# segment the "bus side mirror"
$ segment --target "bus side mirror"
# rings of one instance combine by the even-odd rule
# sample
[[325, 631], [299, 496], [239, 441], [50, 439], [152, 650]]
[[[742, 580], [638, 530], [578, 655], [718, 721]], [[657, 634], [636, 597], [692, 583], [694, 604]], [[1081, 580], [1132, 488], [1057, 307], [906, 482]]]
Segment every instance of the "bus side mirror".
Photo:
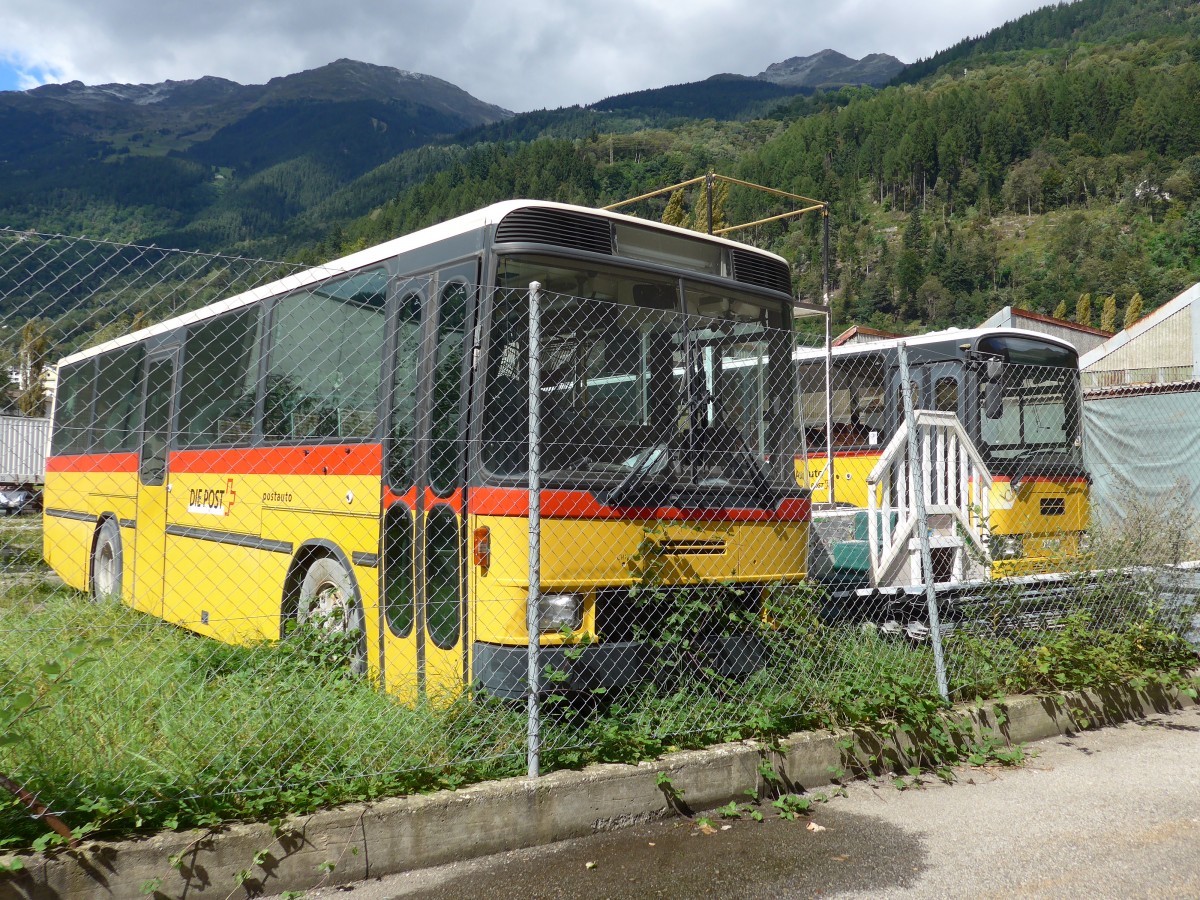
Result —
[[987, 381], [984, 387], [984, 412], [988, 419], [998, 419], [1002, 417], [1004, 392], [1003, 385], [996, 381]]
[[984, 411], [987, 418], [992, 419], [1000, 419], [1003, 414], [1003, 406], [1004, 390], [1002, 381], [1003, 363], [999, 360], [993, 359], [987, 361], [987, 379], [984, 386]]

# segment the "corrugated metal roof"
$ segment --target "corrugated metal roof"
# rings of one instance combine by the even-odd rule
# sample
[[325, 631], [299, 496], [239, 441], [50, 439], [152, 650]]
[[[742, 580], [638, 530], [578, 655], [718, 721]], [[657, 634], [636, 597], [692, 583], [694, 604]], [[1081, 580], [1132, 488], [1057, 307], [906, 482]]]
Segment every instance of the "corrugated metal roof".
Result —
[[884, 331], [865, 326], [855, 325], [843, 332], [831, 342], [833, 346], [841, 346], [851, 343], [868, 343], [883, 340], [900, 338], [904, 335]]
[[1109, 386], [1094, 388], [1085, 388], [1083, 392], [1086, 401], [1110, 398], [1141, 396], [1146, 395], [1200, 392], [1200, 381], [1191, 380], [1182, 382], [1140, 384]]

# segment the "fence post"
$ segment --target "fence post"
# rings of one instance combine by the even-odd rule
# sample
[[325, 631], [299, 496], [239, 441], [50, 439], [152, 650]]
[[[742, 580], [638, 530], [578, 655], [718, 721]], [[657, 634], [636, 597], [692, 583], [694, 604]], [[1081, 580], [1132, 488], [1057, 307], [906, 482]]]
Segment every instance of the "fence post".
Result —
[[897, 346], [901, 382], [900, 386], [907, 430], [908, 462], [913, 484], [913, 500], [920, 546], [923, 581], [925, 588], [938, 691], [943, 700], [949, 700], [948, 686], [937, 605], [937, 595], [934, 580], [926, 504], [924, 490], [924, 466], [920, 454], [920, 447], [913, 404], [907, 354], [906, 343], [901, 341]]
[[528, 357], [529, 379], [528, 448], [528, 504], [529, 535], [527, 625], [527, 668], [528, 702], [527, 746], [528, 777], [533, 780], [539, 776], [540, 744], [540, 707], [539, 703], [540, 647], [539, 609], [540, 605], [540, 393], [540, 282], [534, 281], [529, 284], [529, 338]]
[[829, 280], [829, 233], [830, 227], [829, 208], [826, 204], [822, 212], [823, 233], [822, 268], [822, 294], [825, 311], [825, 392], [826, 414], [825, 418], [826, 468], [828, 488], [827, 501], [832, 508], [836, 503], [836, 493], [834, 456], [832, 432], [833, 427], [832, 348], [832, 311], [830, 305]]

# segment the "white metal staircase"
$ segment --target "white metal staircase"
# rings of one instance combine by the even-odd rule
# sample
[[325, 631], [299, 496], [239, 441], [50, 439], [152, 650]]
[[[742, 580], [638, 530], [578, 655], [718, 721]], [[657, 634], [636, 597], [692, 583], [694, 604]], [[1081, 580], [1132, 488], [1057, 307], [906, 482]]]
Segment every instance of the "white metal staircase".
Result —
[[867, 479], [869, 527], [868, 536], [873, 585], [881, 587], [927, 583], [922, 567], [912, 465], [920, 466], [925, 508], [936, 581], [986, 578], [990, 563], [987, 546], [988, 501], [992, 477], [955, 413], [916, 409], [914, 416], [918, 433], [918, 461], [909, 461], [907, 422], [895, 434]]

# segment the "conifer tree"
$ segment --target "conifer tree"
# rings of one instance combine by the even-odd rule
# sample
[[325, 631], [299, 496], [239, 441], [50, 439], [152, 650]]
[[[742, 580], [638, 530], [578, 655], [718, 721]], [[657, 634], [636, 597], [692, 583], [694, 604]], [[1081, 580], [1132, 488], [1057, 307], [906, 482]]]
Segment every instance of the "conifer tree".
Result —
[[[712, 194], [712, 213], [713, 217], [712, 230], [715, 231], [728, 226], [724, 214], [724, 208], [729, 192], [729, 183], [722, 181], [718, 181], [713, 185]], [[692, 229], [701, 232], [709, 232], [707, 199], [703, 190], [698, 192], [693, 220]]]
[[1111, 294], [1104, 299], [1101, 314], [1100, 325], [1100, 329], [1111, 333], [1116, 331], [1117, 307], [1117, 302], [1114, 294]]
[[1143, 300], [1140, 293], [1135, 293], [1128, 304], [1124, 317], [1123, 326], [1126, 330], [1134, 324], [1141, 318], [1143, 309]]
[[1052, 316], [1057, 319], [1065, 319], [1068, 313], [1066, 298], [1062, 298], [1053, 311]]
[[1075, 319], [1078, 324], [1090, 326], [1092, 321], [1091, 306], [1091, 297], [1090, 293], [1084, 293], [1080, 297], [1076, 307]]
[[676, 190], [671, 195], [662, 216], [662, 223], [670, 225], [684, 227], [686, 222], [687, 217], [684, 205], [684, 198], [682, 190]]

